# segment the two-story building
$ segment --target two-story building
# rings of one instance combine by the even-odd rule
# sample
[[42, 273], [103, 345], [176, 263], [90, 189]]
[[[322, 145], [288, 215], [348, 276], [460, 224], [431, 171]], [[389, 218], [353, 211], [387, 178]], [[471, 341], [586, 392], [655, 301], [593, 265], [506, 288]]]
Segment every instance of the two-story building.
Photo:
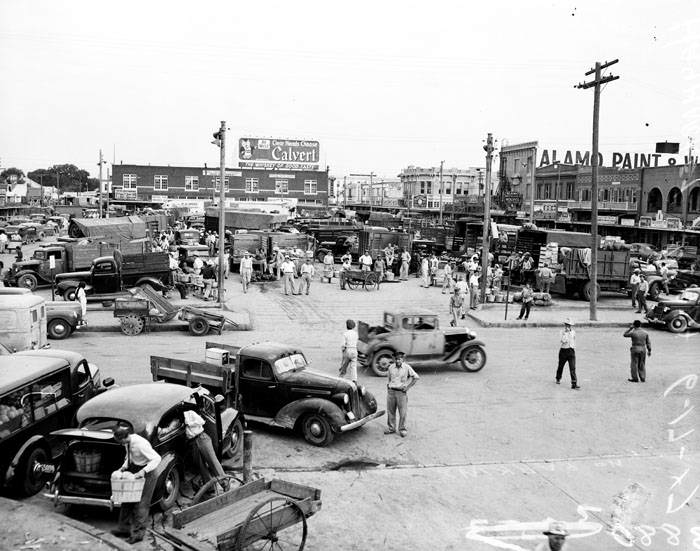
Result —
[[[123, 201], [164, 203], [170, 200], [217, 200], [220, 192], [220, 172], [219, 168], [121, 164], [115, 164], [112, 168], [112, 191], [115, 202]], [[240, 168], [225, 169], [224, 188], [227, 199], [238, 201], [263, 201], [285, 199], [291, 199], [300, 207], [326, 206], [328, 202], [328, 172], [308, 170], [271, 170]]]
[[[478, 197], [484, 194], [486, 173], [484, 168], [472, 167], [465, 169], [443, 167], [442, 174], [439, 167], [424, 168], [413, 166], [407, 166], [399, 175], [403, 188], [403, 195], [405, 207], [415, 210], [427, 210], [438, 211], [442, 200], [443, 209], [448, 210], [448, 206], [458, 202], [462, 203], [468, 197]], [[496, 180], [495, 173], [492, 182], [492, 189], [495, 189]]]

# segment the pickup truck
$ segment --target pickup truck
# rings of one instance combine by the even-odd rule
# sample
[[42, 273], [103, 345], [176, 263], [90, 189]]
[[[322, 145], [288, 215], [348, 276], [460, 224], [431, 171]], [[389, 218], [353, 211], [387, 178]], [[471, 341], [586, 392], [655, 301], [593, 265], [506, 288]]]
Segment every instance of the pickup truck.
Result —
[[[308, 443], [318, 446], [328, 446], [337, 434], [355, 429], [384, 414], [383, 410], [377, 410], [377, 402], [373, 395], [363, 387], [344, 379], [311, 371], [303, 353], [294, 346], [270, 342], [264, 342], [241, 347], [237, 347], [214, 343], [205, 344], [210, 362], [197, 362], [151, 355], [151, 371], [153, 380], [195, 386], [200, 385], [215, 394], [221, 394], [227, 398], [228, 405], [243, 413], [247, 420], [300, 431]], [[219, 356], [215, 360], [211, 359], [215, 353]]]
[[75, 242], [59, 242], [43, 245], [35, 250], [31, 258], [18, 262], [14, 262], [5, 275], [4, 282], [7, 287], [24, 287], [33, 291], [40, 285], [50, 285], [52, 276], [50, 265], [50, 257], [54, 258], [55, 266], [54, 271], [55, 275], [89, 269], [94, 258], [110, 254], [116, 249], [120, 249], [123, 254], [142, 252], [146, 246], [144, 242], [132, 242], [121, 244], [116, 244], [84, 241], [79, 243]]
[[66, 301], [74, 300], [80, 282], [85, 282], [88, 301], [111, 301], [117, 296], [123, 294], [127, 288], [148, 285], [159, 291], [166, 290], [172, 286], [172, 276], [169, 266], [169, 258], [167, 253], [160, 252], [126, 255], [122, 255], [116, 250], [113, 256], [105, 256], [94, 259], [89, 271], [71, 272], [60, 274], [55, 279], [58, 291]]

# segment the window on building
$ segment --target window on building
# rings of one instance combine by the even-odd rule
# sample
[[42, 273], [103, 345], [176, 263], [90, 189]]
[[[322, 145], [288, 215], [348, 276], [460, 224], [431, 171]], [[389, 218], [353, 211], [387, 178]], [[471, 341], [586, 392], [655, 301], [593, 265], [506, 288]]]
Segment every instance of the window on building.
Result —
[[[220, 191], [220, 177], [214, 177], [214, 186], [216, 192]], [[224, 181], [224, 191], [227, 192], [229, 191], [229, 178], [225, 176]]]
[[514, 160], [513, 169], [513, 173], [517, 175], [520, 174], [521, 169], [520, 160], [519, 158], [515, 158]]
[[426, 182], [422, 181], [420, 183], [420, 194], [425, 194], [425, 183]]
[[259, 193], [259, 182], [258, 178], [245, 178], [245, 193]]
[[446, 195], [450, 195], [451, 193], [451, 184], [447, 183], [449, 184], [445, 184], [445, 193]]
[[284, 179], [286, 180], [278, 179], [280, 180], [275, 180], [275, 193], [278, 194], [287, 194], [289, 193], [288, 184], [288, 180]]
[[426, 192], [428, 195], [432, 194], [432, 182], [428, 181], [427, 183]]
[[199, 191], [199, 180], [198, 176], [185, 176], [185, 191]]
[[317, 181], [315, 180], [305, 180], [304, 183], [304, 194], [307, 195], [316, 195], [317, 193]]
[[161, 191], [168, 191], [168, 175], [154, 175], [154, 190]]
[[137, 189], [137, 174], [123, 174], [122, 179], [122, 185], [123, 189]]
[[636, 189], [632, 189], [630, 195], [630, 201], [634, 204], [638, 203], [637, 202], [637, 191]]

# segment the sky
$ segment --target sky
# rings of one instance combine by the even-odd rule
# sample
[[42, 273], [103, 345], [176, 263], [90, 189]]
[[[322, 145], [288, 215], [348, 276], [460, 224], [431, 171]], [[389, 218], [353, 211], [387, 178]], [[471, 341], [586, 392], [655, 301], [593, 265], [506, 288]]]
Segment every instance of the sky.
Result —
[[493, 133], [496, 146], [538, 140], [540, 149], [591, 150], [593, 91], [574, 88], [597, 61], [621, 60], [605, 72], [621, 78], [604, 86], [601, 98], [600, 150], [653, 153], [655, 141], [679, 142], [686, 152], [691, 138], [700, 141], [700, 1], [584, 1], [419, 2], [382, 0], [345, 2], [321, 1], [130, 1], [0, 0], [0, 168], [15, 166], [26, 171], [69, 162], [97, 175], [100, 148], [108, 162], [184, 166], [218, 166], [219, 150], [209, 142], [223, 119], [228, 129], [227, 166], [237, 166], [237, 138], [256, 137], [319, 140], [322, 164], [335, 176], [369, 172], [393, 178], [407, 165], [461, 167], [485, 165], [483, 146], [488, 132]]

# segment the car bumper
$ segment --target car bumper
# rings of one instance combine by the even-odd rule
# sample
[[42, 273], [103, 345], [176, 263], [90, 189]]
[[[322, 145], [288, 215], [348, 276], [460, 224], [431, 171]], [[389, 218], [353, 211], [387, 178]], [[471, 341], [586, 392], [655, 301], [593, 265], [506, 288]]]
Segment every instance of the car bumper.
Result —
[[54, 505], [63, 504], [73, 504], [82, 505], [99, 506], [108, 508], [111, 510], [120, 505], [112, 501], [111, 499], [95, 498], [61, 495], [56, 492], [54, 493], [44, 493], [43, 496], [52, 500]]
[[363, 425], [372, 420], [380, 417], [385, 414], [385, 410], [380, 410], [363, 418], [348, 424], [340, 426], [339, 429], [340, 432], [346, 432], [357, 428]]

